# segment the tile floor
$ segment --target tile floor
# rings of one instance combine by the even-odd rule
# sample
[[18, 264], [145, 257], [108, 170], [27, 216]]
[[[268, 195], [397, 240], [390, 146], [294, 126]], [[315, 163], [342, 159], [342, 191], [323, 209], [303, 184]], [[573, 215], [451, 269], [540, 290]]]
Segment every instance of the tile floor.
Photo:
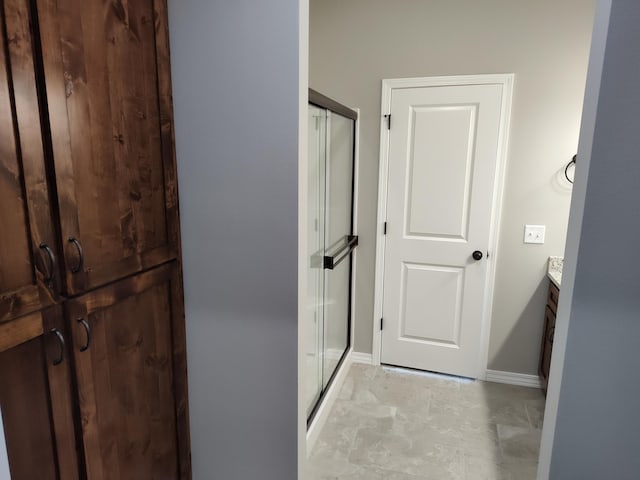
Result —
[[544, 405], [542, 390], [461, 379], [392, 368], [352, 365], [346, 381], [310, 456], [308, 464], [310, 480], [340, 479], [345, 480], [535, 480]]

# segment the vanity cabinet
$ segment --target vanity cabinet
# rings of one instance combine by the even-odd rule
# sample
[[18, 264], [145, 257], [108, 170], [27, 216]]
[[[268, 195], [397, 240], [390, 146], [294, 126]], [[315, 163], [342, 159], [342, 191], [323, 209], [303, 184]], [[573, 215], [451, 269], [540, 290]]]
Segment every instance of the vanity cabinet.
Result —
[[539, 366], [539, 374], [543, 390], [546, 392], [548, 383], [552, 352], [554, 339], [557, 308], [559, 297], [559, 288], [550, 280], [547, 300], [547, 304], [545, 308], [545, 315], [540, 357]]
[[166, 0], [110, 2], [95, 0], [0, 0], [0, 413], [11, 480], [75, 480], [148, 479], [187, 480], [191, 478], [184, 315], [176, 169], [174, 146]]

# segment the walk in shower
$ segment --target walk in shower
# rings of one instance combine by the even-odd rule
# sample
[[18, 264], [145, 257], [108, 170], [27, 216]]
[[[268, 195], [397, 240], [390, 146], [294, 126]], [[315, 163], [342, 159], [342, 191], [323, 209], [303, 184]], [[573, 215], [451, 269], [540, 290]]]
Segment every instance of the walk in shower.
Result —
[[351, 337], [352, 256], [358, 242], [353, 223], [355, 140], [357, 113], [350, 109], [310, 89], [308, 119], [309, 131], [308, 172], [308, 220], [307, 231], [309, 255], [307, 269], [308, 275], [305, 374], [307, 417], [309, 423], [350, 347]]

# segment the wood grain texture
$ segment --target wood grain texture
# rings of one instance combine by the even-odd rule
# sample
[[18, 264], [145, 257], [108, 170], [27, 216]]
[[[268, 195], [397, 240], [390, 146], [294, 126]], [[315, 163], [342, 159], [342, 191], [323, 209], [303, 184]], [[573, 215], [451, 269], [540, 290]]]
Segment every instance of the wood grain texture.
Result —
[[539, 374], [542, 388], [546, 395], [549, 378], [553, 346], [553, 339], [555, 331], [555, 324], [556, 318], [555, 314], [548, 304], [545, 309], [545, 317], [542, 342], [539, 365]]
[[[72, 384], [68, 350], [60, 365], [53, 365], [52, 360], [60, 355], [60, 344], [56, 336], [51, 334], [51, 329], [55, 328], [64, 334], [62, 307], [56, 306], [43, 311], [15, 320], [0, 327], [0, 401], [12, 480], [54, 479], [61, 480], [79, 480], [79, 474], [73, 408], [74, 403], [71, 393]], [[5, 342], [7, 336], [14, 339], [15, 346], [8, 346]]]
[[190, 442], [188, 384], [186, 337], [183, 285], [181, 263], [176, 263], [171, 284], [172, 311], [171, 316], [173, 352], [174, 385], [175, 405], [177, 424], [178, 451], [179, 465], [179, 480], [191, 480], [192, 476], [191, 451]]
[[36, 312], [14, 320], [9, 322], [0, 323], [0, 352], [7, 350], [38, 337], [43, 334], [43, 318], [41, 312]]
[[559, 288], [553, 282], [549, 281], [549, 287], [546, 306], [542, 340], [541, 343], [539, 365], [539, 375], [543, 391], [546, 393], [549, 377], [555, 330], [556, 315], [559, 298]]
[[0, 353], [0, 408], [2, 412], [8, 456], [12, 480], [58, 480], [55, 451], [55, 441], [52, 428], [48, 393], [49, 389], [46, 372], [43, 336], [39, 337]]
[[549, 281], [549, 287], [547, 304], [552, 311], [554, 315], [557, 313], [557, 308], [559, 300], [559, 290], [556, 285]]
[[79, 480], [82, 454], [81, 445], [76, 434], [80, 426], [74, 411], [76, 401], [74, 396], [75, 388], [74, 379], [72, 378], [70, 341], [66, 341], [63, 364], [53, 365], [51, 359], [58, 355], [59, 344], [50, 333], [53, 328], [58, 329], [66, 340], [70, 338], [64, 320], [62, 306], [55, 306], [43, 312], [44, 330], [48, 334], [47, 345], [47, 370], [51, 415], [51, 420], [55, 437], [55, 447], [60, 480]]
[[164, 170], [165, 174], [166, 203], [168, 230], [172, 247], [176, 249], [177, 259], [171, 285], [172, 304], [173, 362], [179, 458], [179, 480], [191, 480], [192, 474], [190, 439], [187, 360], [183, 281], [181, 258], [181, 237], [179, 217], [177, 169], [175, 150], [175, 131], [173, 123], [173, 106], [171, 74], [168, 15], [166, 0], [154, 0], [157, 66]]
[[4, 7], [1, 13], [2, 31], [0, 38], [0, 206], [0, 234], [2, 235], [0, 243], [0, 292], [12, 291], [29, 284], [33, 283], [33, 273], [31, 268], [30, 237], [26, 215], [25, 195], [22, 183], [22, 173], [18, 154], [17, 131], [11, 81], [10, 67], [7, 48]]
[[[174, 342], [172, 329], [173, 301], [171, 290], [175, 275], [174, 265], [166, 265], [94, 291], [68, 302], [67, 317], [73, 331], [74, 354], [79, 394], [87, 479], [136, 479], [141, 478], [178, 479], [179, 455], [174, 388], [173, 356]], [[86, 343], [86, 333], [78, 323], [79, 318], [87, 319], [91, 329], [91, 344], [88, 350], [80, 353], [80, 347]]]
[[[49, 245], [54, 253], [57, 249], [51, 215], [39, 115], [29, 11], [25, 0], [4, 0], [0, 5], [0, 204], [0, 294], [0, 323], [55, 303], [57, 288], [57, 273], [44, 252], [38, 246], [43, 242]], [[44, 281], [47, 276], [54, 276], [51, 282]]]
[[[50, 118], [63, 239], [74, 237], [80, 241], [84, 250], [84, 269], [75, 275], [67, 268], [67, 290], [74, 295], [176, 258], [178, 251], [174, 231], [177, 224], [177, 208], [171, 125], [165, 127], [160, 89], [165, 82], [160, 79], [156, 48], [156, 14], [152, 0], [107, 2], [92, 0], [37, 0], [39, 23], [44, 46], [43, 57], [48, 99], [56, 98], [50, 109], [61, 114]], [[67, 267], [77, 265], [78, 255], [71, 243], [64, 247]]]
[[169, 30], [167, 4], [166, 0], [153, 0], [155, 19], [155, 36], [158, 83], [158, 94], [164, 173], [166, 208], [166, 214], [170, 244], [177, 256], [180, 257], [181, 249], [181, 242], [179, 217], [177, 169], [175, 151], [175, 131], [173, 121], [173, 105], [169, 40]]
[[[44, 149], [34, 55], [34, 42], [32, 25], [33, 21], [28, 0], [4, 0], [7, 34], [11, 41], [9, 50], [19, 144], [31, 238], [31, 248], [35, 262], [35, 271], [43, 306], [50, 305], [56, 301], [56, 294], [59, 290], [59, 271], [55, 268], [51, 271], [50, 261], [43, 250], [39, 248], [41, 243], [46, 243], [57, 257], [58, 246], [52, 220], [50, 195], [45, 164], [45, 153]], [[48, 274], [54, 276], [51, 282], [43, 281]]]
[[[24, 432], [10, 432], [13, 478], [106, 479], [150, 478], [187, 480], [191, 478], [184, 313], [180, 251], [180, 238], [166, 3], [162, 0], [0, 0], [0, 353], [0, 360], [27, 349], [32, 358], [23, 368], [40, 369], [10, 394], [0, 393], [0, 397], [19, 420], [25, 415], [16, 402], [31, 389], [32, 398], [24, 404], [37, 409]], [[49, 360], [58, 353], [59, 344], [49, 330], [55, 328], [68, 338], [64, 363], [54, 367]], [[71, 272], [79, 257], [69, 238], [76, 237], [84, 248], [84, 266], [77, 274]], [[46, 242], [60, 261], [52, 272], [39, 243]], [[37, 465], [26, 465], [33, 441], [41, 442]], [[92, 330], [90, 349], [80, 352], [88, 337], [78, 318], [87, 319]], [[43, 279], [53, 272], [52, 283]], [[41, 310], [58, 302], [63, 305]]]
[[[55, 0], [36, 1], [41, 46], [40, 49], [48, 53], [42, 57], [42, 66], [45, 77], [43, 84], [45, 88], [43, 93], [49, 113], [51, 151], [56, 160], [55, 165], [56, 198], [59, 205], [57, 216], [60, 223], [67, 226], [67, 230], [78, 232], [77, 218], [74, 207], [76, 203], [75, 192], [71, 189], [60, 189], [63, 185], [73, 184], [73, 163], [71, 159], [71, 146], [68, 130], [66, 126], [67, 120], [66, 85], [60, 47], [60, 27], [61, 15], [58, 11]], [[58, 264], [68, 277], [66, 270], [66, 262], [60, 260]], [[64, 284], [64, 291], [68, 290]]]
[[[33, 285], [30, 285], [16, 290], [0, 292], [0, 323], [6, 322], [31, 312], [39, 310], [42, 306], [41, 298], [37, 286]], [[0, 263], [0, 267], [4, 268]], [[10, 272], [12, 270], [6, 269]]]

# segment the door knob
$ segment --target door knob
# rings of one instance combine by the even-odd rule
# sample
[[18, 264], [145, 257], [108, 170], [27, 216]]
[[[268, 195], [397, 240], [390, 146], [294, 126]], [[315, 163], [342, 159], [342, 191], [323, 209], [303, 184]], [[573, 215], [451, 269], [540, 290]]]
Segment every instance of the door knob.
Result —
[[472, 253], [472, 255], [473, 259], [477, 261], [481, 260], [483, 258], [483, 254], [481, 251], [477, 250]]

